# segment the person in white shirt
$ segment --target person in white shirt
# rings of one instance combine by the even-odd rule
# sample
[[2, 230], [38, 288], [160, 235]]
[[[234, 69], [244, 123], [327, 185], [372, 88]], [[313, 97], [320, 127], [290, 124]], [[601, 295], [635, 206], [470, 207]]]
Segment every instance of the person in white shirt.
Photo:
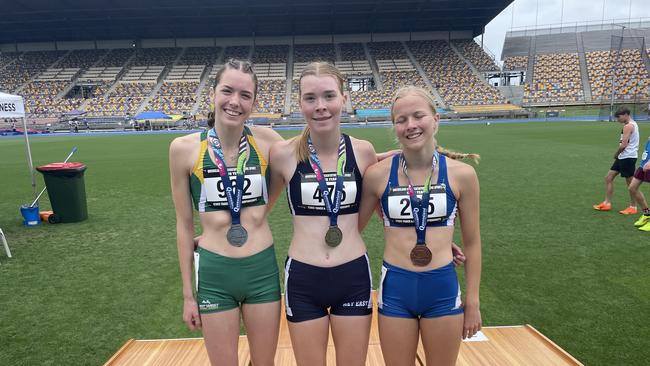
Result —
[[[626, 181], [628, 188], [630, 184], [635, 171], [637, 156], [638, 158], [639, 136], [638, 124], [632, 119], [629, 108], [621, 107], [616, 111], [615, 115], [619, 123], [623, 125], [618, 148], [614, 155], [614, 162], [610, 169], [605, 177], [606, 193], [605, 200], [598, 204], [592, 206], [595, 210], [602, 211], [611, 211], [611, 200], [614, 188], [613, 182], [615, 177], [620, 174]], [[634, 196], [630, 193], [630, 203], [628, 207], [618, 212], [625, 215], [632, 215], [637, 214], [636, 200]]]

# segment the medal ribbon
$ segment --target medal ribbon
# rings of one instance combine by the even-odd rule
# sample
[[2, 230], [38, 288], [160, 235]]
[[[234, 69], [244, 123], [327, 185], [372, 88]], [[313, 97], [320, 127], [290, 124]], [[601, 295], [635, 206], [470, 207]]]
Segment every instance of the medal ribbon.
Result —
[[407, 170], [406, 161], [402, 153], [400, 158], [402, 169], [407, 179], [408, 183], [407, 191], [409, 196], [415, 227], [417, 239], [416, 245], [425, 245], [425, 240], [430, 192], [431, 179], [439, 158], [437, 150], [432, 157], [432, 167], [423, 187], [423, 192], [422, 197], [418, 199], [414, 188], [408, 175]]
[[308, 138], [307, 143], [310, 156], [309, 157], [310, 164], [315, 174], [330, 221], [330, 226], [337, 226], [337, 221], [340, 207], [343, 188], [344, 172], [344, 168], [346, 160], [346, 150], [344, 137], [341, 134], [339, 143], [336, 175], [336, 181], [334, 189], [334, 193], [333, 202], [330, 200], [329, 189], [325, 181], [322, 168], [314, 146], [310, 137]]
[[235, 187], [233, 187], [228, 173], [224, 155], [221, 146], [219, 139], [216, 132], [216, 128], [212, 128], [209, 132], [208, 139], [211, 147], [214, 153], [215, 161], [221, 177], [229, 208], [231, 215], [232, 225], [236, 225], [240, 224], [240, 220], [243, 192], [245, 169], [249, 157], [248, 150], [248, 141], [246, 137], [245, 131], [242, 131], [242, 135], [240, 140], [238, 156], [236, 168], [236, 176]]

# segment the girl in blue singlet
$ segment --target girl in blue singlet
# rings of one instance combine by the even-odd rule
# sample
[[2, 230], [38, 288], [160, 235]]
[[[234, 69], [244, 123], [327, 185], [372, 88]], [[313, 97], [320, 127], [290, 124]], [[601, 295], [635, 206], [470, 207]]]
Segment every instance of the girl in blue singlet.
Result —
[[[378, 296], [379, 328], [382, 351], [386, 365], [407, 365], [415, 363], [418, 340], [422, 337], [427, 365], [455, 365], [462, 338], [472, 337], [482, 326], [479, 305], [479, 289], [481, 270], [481, 245], [479, 225], [479, 186], [476, 173], [471, 166], [456, 160], [468, 157], [478, 159], [477, 155], [453, 153], [438, 147], [435, 138], [439, 123], [434, 101], [423, 88], [407, 87], [396, 91], [391, 110], [394, 132], [403, 152], [390, 159], [385, 159], [369, 168], [364, 176], [362, 201], [359, 211], [360, 226], [364, 227], [379, 203], [384, 224], [385, 245], [381, 279]], [[452, 260], [452, 240], [455, 220], [459, 218], [466, 259], [465, 266], [466, 292], [464, 302]]]
[[[270, 229], [267, 218], [270, 203], [274, 198], [267, 189], [269, 152], [272, 144], [283, 139], [270, 128], [243, 125], [255, 106], [257, 87], [257, 79], [249, 62], [229, 59], [216, 73], [214, 86], [209, 92], [214, 108], [205, 131], [176, 138], [170, 145], [170, 169], [172, 193], [176, 214], [177, 243], [183, 291], [183, 320], [191, 331], [202, 328], [208, 355], [212, 365], [238, 365], [238, 342], [242, 317], [246, 328], [252, 363], [256, 365], [273, 365], [277, 345], [280, 315], [280, 294], [279, 273]], [[193, 207], [198, 213], [202, 230], [195, 249], [194, 237]]]

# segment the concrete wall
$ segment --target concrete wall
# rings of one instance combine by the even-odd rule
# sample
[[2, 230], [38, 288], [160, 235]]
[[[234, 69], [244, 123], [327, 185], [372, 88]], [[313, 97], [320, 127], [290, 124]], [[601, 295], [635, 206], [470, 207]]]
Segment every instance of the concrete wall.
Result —
[[76, 50], [91, 49], [95, 49], [95, 42], [93, 41], [81, 41], [79, 42], [56, 42], [56, 48], [59, 50]]

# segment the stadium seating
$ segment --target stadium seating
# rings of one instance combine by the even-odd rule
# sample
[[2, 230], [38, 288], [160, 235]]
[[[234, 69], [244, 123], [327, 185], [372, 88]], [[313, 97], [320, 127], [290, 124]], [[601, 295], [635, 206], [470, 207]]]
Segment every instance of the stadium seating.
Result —
[[221, 47], [190, 47], [186, 49], [178, 63], [180, 65], [211, 65], [216, 62], [220, 52], [221, 52]]
[[[20, 93], [25, 97], [27, 113], [36, 118], [54, 117], [79, 107], [94, 116], [119, 116], [135, 113], [148, 99], [148, 107], [174, 114], [198, 112], [205, 114], [211, 109], [208, 95], [221, 62], [230, 58], [251, 59], [259, 81], [259, 89], [256, 112], [276, 115], [285, 111], [286, 77], [293, 77], [290, 93], [290, 113], [299, 112], [298, 81], [301, 72], [308, 63], [317, 60], [332, 61], [345, 77], [357, 79], [351, 89], [363, 85], [376, 85], [379, 90], [354, 90], [349, 94], [352, 108], [362, 110], [389, 108], [394, 91], [401, 86], [412, 84], [427, 88], [432, 85], [446, 104], [453, 109], [473, 111], [506, 110], [511, 108], [497, 89], [487, 84], [473, 69], [481, 71], [496, 71], [497, 67], [492, 59], [474, 40], [446, 40], [325, 44], [270, 45], [172, 48], [138, 48], [0, 53], [0, 90]], [[548, 52], [554, 45], [547, 39], [543, 45], [544, 53], [535, 55], [532, 80], [524, 86], [523, 103], [585, 103], [583, 81], [590, 81], [592, 101], [605, 101], [612, 97], [612, 69], [615, 65], [616, 100], [650, 100], [648, 71], [645, 66], [645, 56], [636, 49], [623, 49], [619, 62], [610, 51], [591, 51], [595, 46], [591, 40], [585, 54], [587, 75], [581, 75], [580, 59], [574, 51]], [[511, 56], [505, 56], [504, 70], [522, 71], [528, 68], [528, 57], [524, 53], [527, 45], [514, 49]], [[294, 65], [288, 64], [291, 49]]]
[[110, 50], [98, 50], [75, 50], [70, 53], [62, 60], [55, 67], [62, 68], [75, 68], [86, 69], [90, 67], [100, 59], [108, 54]]
[[505, 59], [503, 69], [506, 70], [525, 70], [527, 69], [528, 61], [528, 56], [512, 56]]
[[233, 58], [243, 60], [249, 60], [250, 46], [230, 46], [225, 48], [224, 53], [223, 61], [227, 61], [229, 59]]
[[589, 77], [591, 87], [592, 99], [597, 100], [607, 100], [612, 98], [612, 71], [616, 70], [614, 73], [615, 91], [614, 96], [616, 100], [649, 99], [648, 88], [649, 84], [648, 77], [648, 72], [643, 63], [639, 49], [624, 49], [619, 53], [615, 51], [598, 51], [586, 53], [586, 58]]
[[340, 72], [344, 75], [350, 75], [354, 76], [365, 75], [371, 75], [372, 71], [369, 62], [366, 60], [361, 60], [359, 61], [339, 61], [335, 62], [335, 65]]
[[139, 107], [152, 91], [156, 83], [120, 82], [114, 90], [105, 98], [95, 98], [86, 105], [86, 110], [90, 116], [115, 116], [128, 114], [133, 115]]
[[196, 92], [200, 81], [164, 81], [156, 96], [149, 100], [148, 105], [149, 109], [162, 111], [168, 114], [189, 114], [195, 103], [196, 99]]
[[326, 61], [334, 64], [336, 57], [335, 52], [333, 44], [300, 44], [298, 45], [294, 45], [294, 63], [307, 63], [315, 61]]
[[374, 42], [368, 44], [368, 46], [370, 53], [375, 60], [403, 59], [408, 59], [406, 52], [404, 48], [400, 42]]
[[457, 56], [446, 41], [414, 41], [406, 43], [424, 70], [426, 75], [448, 105], [504, 104], [505, 99], [497, 90], [478, 78], [461, 58]]
[[13, 53], [0, 53], [0, 69], [1, 69], [6, 65], [13, 62], [18, 59], [21, 54], [22, 53], [11, 52]]
[[486, 53], [477, 43], [472, 40], [462, 40], [460, 41], [453, 41], [453, 44], [463, 56], [475, 66], [477, 70], [482, 71], [499, 71], [499, 67], [498, 67], [493, 59], [489, 57]]
[[415, 85], [427, 89], [426, 85], [420, 76], [416, 71], [394, 71], [381, 73], [382, 83], [385, 90], [379, 91], [355, 91], [351, 92], [352, 101], [352, 105], [355, 110], [362, 109], [382, 109], [389, 108], [391, 104], [393, 95], [396, 90], [403, 86], [410, 85]]
[[57, 95], [62, 92], [69, 83], [69, 81], [34, 81], [27, 85], [21, 92], [25, 101], [25, 111], [34, 117], [39, 118], [56, 117], [63, 113], [74, 109], [79, 106], [81, 100], [57, 100]]
[[93, 66], [98, 67], [120, 67], [124, 66], [127, 61], [134, 55], [134, 49], [112, 49], [106, 56], [101, 59]]
[[163, 65], [171, 64], [179, 54], [180, 50], [179, 48], [141, 48], [136, 50], [134, 59], [130, 63], [131, 66], [140, 66]]
[[526, 84], [524, 90], [524, 103], [540, 103], [573, 102], [584, 101], [584, 93], [581, 78], [579, 60], [577, 53], [563, 53], [561, 54], [542, 54], [536, 55], [534, 67], [533, 79], [531, 84]]
[[17, 61], [7, 66], [1, 70], [0, 85], [0, 89], [9, 92], [13, 92], [34, 77], [52, 65], [68, 51], [38, 51], [36, 52], [26, 52], [16, 57]]
[[286, 63], [256, 63], [252, 66], [259, 80], [286, 80]]
[[340, 43], [339, 48], [342, 61], [368, 61], [364, 51], [363, 45], [360, 43]]
[[257, 112], [268, 113], [284, 113], [284, 108], [286, 84], [285, 78], [280, 80], [259, 80], [257, 99]]
[[256, 46], [253, 53], [252, 62], [256, 64], [265, 64], [282, 63], [286, 64], [289, 52], [289, 45], [274, 45], [272, 46]]

